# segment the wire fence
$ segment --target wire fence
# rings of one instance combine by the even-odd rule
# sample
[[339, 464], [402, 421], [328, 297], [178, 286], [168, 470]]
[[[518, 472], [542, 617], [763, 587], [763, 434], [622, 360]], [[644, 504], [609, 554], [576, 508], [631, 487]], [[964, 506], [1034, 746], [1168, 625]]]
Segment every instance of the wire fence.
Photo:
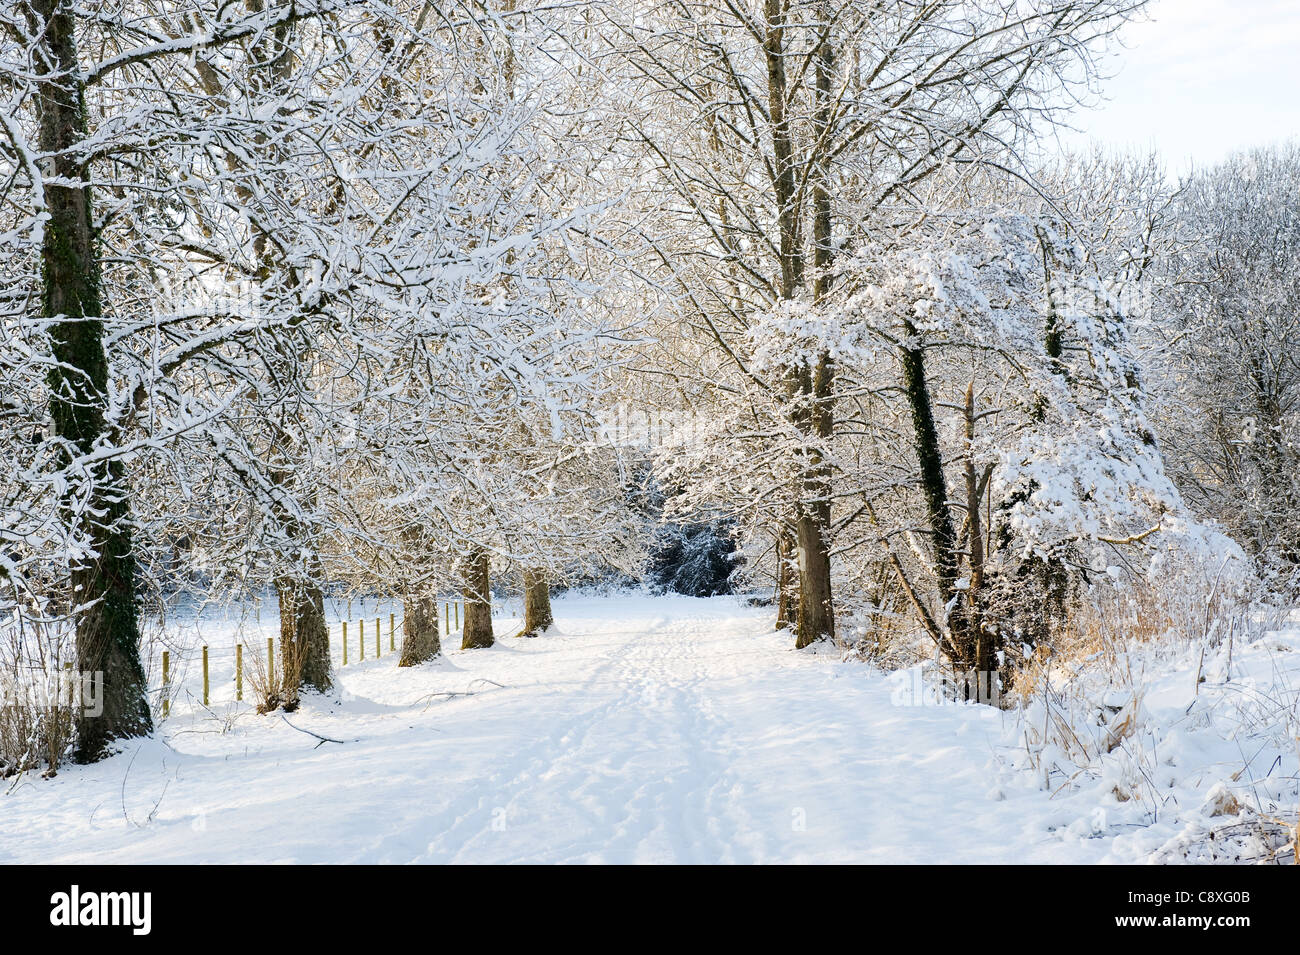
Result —
[[[178, 653], [166, 648], [161, 651], [161, 684], [158, 690], [162, 719], [170, 717], [172, 700], [185, 693], [205, 708], [220, 700], [244, 702], [246, 688], [256, 680], [276, 683], [277, 638], [268, 635], [265, 641], [265, 657], [261, 656], [260, 646], [246, 654], [244, 641], [240, 640], [231, 647], [213, 647], [204, 643], [196, 652]], [[351, 618], [352, 604], [347, 601], [347, 619], [337, 619], [329, 625], [331, 661], [340, 667], [361, 664], [369, 656], [375, 660], [398, 653], [399, 647], [397, 635], [406, 618], [394, 611], [389, 614]], [[443, 600], [443, 613], [438, 623], [444, 637], [463, 633], [463, 600]], [[197, 662], [201, 687], [189, 687], [187, 677]]]

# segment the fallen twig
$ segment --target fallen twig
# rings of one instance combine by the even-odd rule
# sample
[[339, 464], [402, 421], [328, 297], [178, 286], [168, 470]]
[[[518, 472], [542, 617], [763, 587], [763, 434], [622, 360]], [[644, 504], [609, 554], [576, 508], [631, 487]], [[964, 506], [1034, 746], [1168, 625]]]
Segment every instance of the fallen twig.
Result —
[[347, 741], [324, 736], [308, 730], [298, 727], [287, 719], [287, 717], [282, 712], [281, 717], [286, 724], [297, 731], [313, 737], [320, 741], [312, 748], [318, 748], [326, 742], [342, 744]]
[[495, 687], [505, 689], [506, 686], [490, 679], [480, 678], [470, 682], [465, 691], [441, 691], [425, 695], [414, 701], [415, 705], [425, 701], [425, 711], [438, 698], [447, 699], [457, 697], [466, 697], [476, 695], [474, 688], [477, 684], [489, 684]]

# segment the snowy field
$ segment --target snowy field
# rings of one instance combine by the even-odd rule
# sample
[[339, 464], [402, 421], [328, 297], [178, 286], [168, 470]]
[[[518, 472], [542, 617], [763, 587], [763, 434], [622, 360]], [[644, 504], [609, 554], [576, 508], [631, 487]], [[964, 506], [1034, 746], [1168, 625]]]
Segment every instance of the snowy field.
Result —
[[[226, 644], [233, 644], [232, 623], [213, 621], [200, 631], [214, 649], [214, 702], [208, 710], [181, 696], [157, 735], [96, 766], [64, 766], [53, 780], [24, 776], [0, 800], [0, 863], [816, 862], [1003, 863], [1179, 861], [1179, 849], [1224, 820], [1222, 783], [1247, 812], [1267, 813], [1295, 793], [1296, 751], [1284, 738], [1300, 684], [1300, 636], [1286, 631], [1237, 649], [1232, 681], [1222, 660], [1186, 653], [1154, 662], [1134, 733], [1089, 769], [1067, 769], [1067, 755], [1027, 741], [1042, 711], [1002, 711], [982, 705], [914, 705], [910, 673], [887, 675], [829, 652], [793, 651], [790, 636], [770, 632], [770, 612], [733, 598], [695, 599], [630, 594], [608, 597], [565, 596], [555, 603], [560, 632], [535, 639], [512, 639], [518, 621], [499, 617], [495, 648], [463, 652], [451, 645], [441, 660], [417, 669], [398, 669], [384, 630], [384, 657], [342, 667], [338, 694], [311, 699], [286, 721], [234, 702]], [[321, 743], [303, 730], [341, 741]], [[1196, 690], [1197, 666], [1208, 676]]]

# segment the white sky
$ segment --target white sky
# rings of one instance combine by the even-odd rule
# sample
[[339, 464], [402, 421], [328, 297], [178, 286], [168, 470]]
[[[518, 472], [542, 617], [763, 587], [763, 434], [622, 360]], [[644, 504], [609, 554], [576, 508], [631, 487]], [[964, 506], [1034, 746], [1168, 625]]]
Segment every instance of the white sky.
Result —
[[1199, 165], [1215, 162], [1234, 150], [1300, 137], [1300, 0], [1153, 0], [1147, 18], [1128, 25], [1120, 36], [1127, 49], [1118, 49], [1107, 63], [1107, 72], [1114, 75], [1104, 86], [1105, 101], [1095, 109], [1077, 111], [1070, 121], [1082, 134], [1062, 133], [1062, 143], [1075, 149], [1091, 139], [1109, 147], [1159, 151], [1171, 173], [1184, 172], [1191, 161]]

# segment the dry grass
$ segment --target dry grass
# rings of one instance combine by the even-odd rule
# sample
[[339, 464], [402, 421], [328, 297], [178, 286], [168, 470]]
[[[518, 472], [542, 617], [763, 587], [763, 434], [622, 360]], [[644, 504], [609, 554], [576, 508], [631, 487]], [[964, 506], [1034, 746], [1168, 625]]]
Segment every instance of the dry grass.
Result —
[[1226, 579], [1223, 569], [1187, 563], [1152, 580], [1136, 579], [1095, 585], [1074, 602], [1047, 644], [1036, 647], [1032, 656], [1016, 662], [1012, 691], [1024, 695], [1034, 693], [1053, 669], [1072, 670], [1082, 666], [1118, 674], [1121, 683], [1133, 686], [1133, 676], [1129, 671], [1127, 648], [1164, 641], [1211, 650], [1227, 644], [1230, 648], [1244, 636], [1279, 627], [1286, 611], [1268, 604], [1260, 587], [1245, 579]]
[[[1166, 805], [1159, 759], [1163, 727], [1149, 724], [1142, 708], [1151, 668], [1175, 657], [1217, 661], [1220, 685], [1225, 655], [1230, 686], [1232, 651], [1283, 625], [1285, 609], [1270, 602], [1264, 590], [1249, 579], [1226, 581], [1220, 570], [1183, 566], [1152, 581], [1125, 581], [1094, 587], [1075, 604], [1048, 642], [1017, 663], [1013, 691], [1023, 707], [1023, 743], [1030, 763], [1042, 776], [1044, 788], [1054, 794], [1071, 788], [1077, 781], [1103, 774], [1115, 780], [1114, 797], [1121, 802], [1136, 800], [1154, 816]], [[1162, 850], [1164, 861], [1292, 862], [1297, 854], [1296, 820], [1285, 812], [1270, 814], [1235, 801], [1208, 807], [1207, 814], [1224, 820], [1189, 831]], [[1293, 695], [1242, 699], [1233, 710], [1232, 697], [1219, 693], [1198, 719], [1235, 723], [1264, 737], [1284, 726], [1293, 738], [1300, 730], [1300, 713], [1283, 711]], [[1208, 675], [1198, 669], [1186, 688], [1198, 696]]]
[[266, 714], [282, 708], [288, 713], [298, 708], [302, 673], [305, 660], [305, 647], [299, 643], [289, 643], [289, 653], [285, 654], [284, 645], [278, 642], [271, 651], [272, 659], [268, 661], [266, 648], [260, 646], [253, 648], [245, 646], [244, 659], [246, 683], [251, 690], [258, 714]]

